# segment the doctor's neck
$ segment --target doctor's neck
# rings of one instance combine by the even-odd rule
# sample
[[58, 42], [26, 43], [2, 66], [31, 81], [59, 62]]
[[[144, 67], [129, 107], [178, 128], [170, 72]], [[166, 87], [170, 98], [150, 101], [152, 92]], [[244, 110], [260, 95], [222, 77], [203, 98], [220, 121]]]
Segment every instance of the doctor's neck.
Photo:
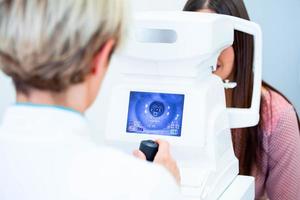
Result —
[[61, 106], [69, 108], [77, 111], [81, 113], [84, 113], [86, 109], [90, 106], [90, 99], [87, 91], [83, 84], [79, 84], [74, 86], [69, 87], [66, 91], [61, 92], [57, 92], [47, 91], [35, 89], [30, 89], [27, 94], [22, 93], [17, 91], [16, 99], [17, 103], [26, 103], [43, 105], [56, 106]]

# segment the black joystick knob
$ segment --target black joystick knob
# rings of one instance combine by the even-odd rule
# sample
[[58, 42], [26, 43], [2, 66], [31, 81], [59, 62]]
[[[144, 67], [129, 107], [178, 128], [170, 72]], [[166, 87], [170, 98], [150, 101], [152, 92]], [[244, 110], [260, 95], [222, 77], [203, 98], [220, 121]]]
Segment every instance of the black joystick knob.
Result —
[[153, 162], [154, 159], [158, 150], [159, 145], [155, 141], [149, 140], [145, 140], [140, 143], [140, 145], [139, 150], [143, 152], [145, 154], [147, 162], [148, 161]]

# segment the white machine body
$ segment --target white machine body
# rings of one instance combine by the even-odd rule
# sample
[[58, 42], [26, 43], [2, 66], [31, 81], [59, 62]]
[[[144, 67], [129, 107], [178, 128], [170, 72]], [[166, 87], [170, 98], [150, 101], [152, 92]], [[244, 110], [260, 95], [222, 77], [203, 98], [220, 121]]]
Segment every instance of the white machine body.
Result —
[[[136, 149], [141, 140], [150, 139], [163, 139], [170, 142], [173, 155], [178, 162], [182, 178], [181, 186], [184, 195], [201, 199], [209, 200], [218, 199], [239, 173], [238, 161], [234, 154], [231, 138], [231, 128], [236, 128], [252, 126], [258, 123], [261, 80], [261, 32], [259, 27], [251, 22], [231, 17], [214, 14], [207, 14], [180, 12], [146, 12], [137, 15], [131, 28], [126, 45], [114, 56], [102, 88], [98, 104], [99, 108], [93, 107], [91, 112], [102, 113], [102, 119], [97, 117], [97, 122], [105, 132], [105, 141], [110, 144], [129, 152]], [[223, 81], [212, 73], [216, 68], [217, 58], [224, 49], [232, 45], [234, 40], [234, 29], [254, 35], [255, 42], [254, 79], [252, 106], [248, 109], [226, 108], [224, 85]]]

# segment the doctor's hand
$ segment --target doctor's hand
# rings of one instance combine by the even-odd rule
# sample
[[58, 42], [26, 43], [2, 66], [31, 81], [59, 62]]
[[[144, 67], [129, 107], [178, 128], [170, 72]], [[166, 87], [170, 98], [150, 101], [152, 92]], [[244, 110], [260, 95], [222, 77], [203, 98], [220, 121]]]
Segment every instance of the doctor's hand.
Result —
[[[159, 148], [157, 153], [155, 157], [153, 162], [157, 164], [159, 164], [165, 167], [175, 178], [178, 184], [180, 184], [180, 172], [176, 162], [173, 158], [170, 152], [170, 146], [168, 142], [161, 140], [157, 140], [155, 141], [159, 144]], [[141, 151], [137, 150], [136, 149], [133, 153], [134, 156], [143, 160], [146, 160], [146, 156]]]

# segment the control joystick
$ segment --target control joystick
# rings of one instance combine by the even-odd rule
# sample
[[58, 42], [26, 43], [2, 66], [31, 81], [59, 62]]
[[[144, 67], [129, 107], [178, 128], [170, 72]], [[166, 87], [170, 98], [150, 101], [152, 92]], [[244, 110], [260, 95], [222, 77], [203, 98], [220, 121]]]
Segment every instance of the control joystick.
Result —
[[153, 162], [154, 159], [158, 150], [159, 145], [155, 141], [149, 140], [143, 140], [145, 141], [141, 141], [140, 145], [139, 150], [145, 154], [147, 162], [148, 161]]

